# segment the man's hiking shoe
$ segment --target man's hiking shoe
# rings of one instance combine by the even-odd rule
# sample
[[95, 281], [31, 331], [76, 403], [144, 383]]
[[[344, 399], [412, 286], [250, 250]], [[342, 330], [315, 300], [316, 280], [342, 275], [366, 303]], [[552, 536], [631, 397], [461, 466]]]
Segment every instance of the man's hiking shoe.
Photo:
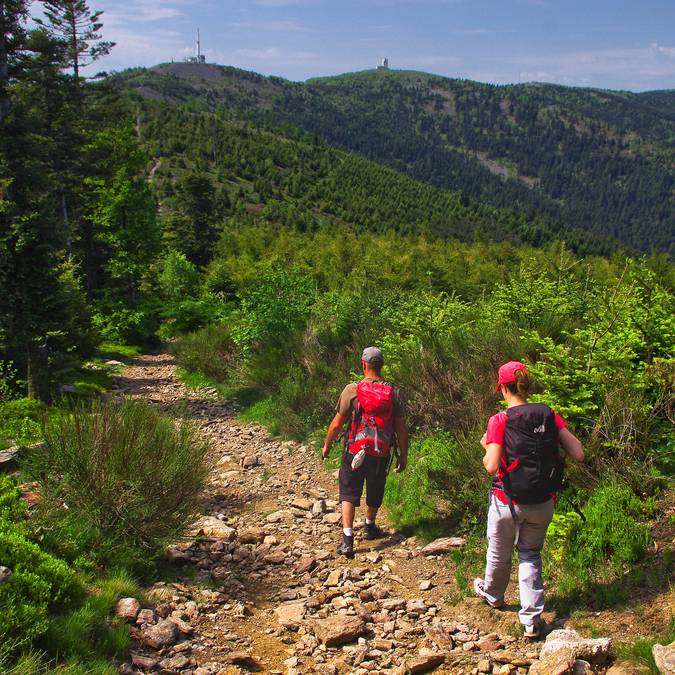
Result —
[[337, 547], [337, 553], [343, 555], [344, 555], [348, 558], [354, 558], [354, 536], [348, 536], [343, 533], [342, 538], [340, 542]]
[[363, 539], [368, 540], [373, 540], [385, 537], [386, 533], [378, 527], [376, 523], [364, 523], [363, 532]]
[[541, 633], [541, 626], [538, 622], [534, 624], [526, 625], [524, 627], [524, 636], [529, 639], [535, 639], [540, 637]]
[[476, 578], [473, 583], [474, 591], [479, 597], [483, 598], [488, 605], [496, 609], [501, 608], [504, 604], [504, 600], [502, 599], [492, 602], [488, 597], [484, 589], [484, 580], [480, 578]]

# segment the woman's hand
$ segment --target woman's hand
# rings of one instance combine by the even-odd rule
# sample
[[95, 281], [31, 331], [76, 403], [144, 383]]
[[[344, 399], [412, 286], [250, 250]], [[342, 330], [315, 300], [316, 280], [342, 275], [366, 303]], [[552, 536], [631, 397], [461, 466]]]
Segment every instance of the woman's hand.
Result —
[[487, 433], [486, 433], [481, 437], [480, 442], [481, 446], [486, 450], [487, 450]]

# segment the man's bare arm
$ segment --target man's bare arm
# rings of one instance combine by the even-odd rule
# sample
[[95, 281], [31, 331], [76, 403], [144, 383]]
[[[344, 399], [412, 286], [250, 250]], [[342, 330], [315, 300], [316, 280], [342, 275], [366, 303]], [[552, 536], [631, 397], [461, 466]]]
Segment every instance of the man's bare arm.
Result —
[[344, 424], [347, 420], [347, 416], [336, 413], [328, 428], [322, 452], [323, 459], [327, 459], [329, 455], [331, 447], [340, 433], [341, 430]]

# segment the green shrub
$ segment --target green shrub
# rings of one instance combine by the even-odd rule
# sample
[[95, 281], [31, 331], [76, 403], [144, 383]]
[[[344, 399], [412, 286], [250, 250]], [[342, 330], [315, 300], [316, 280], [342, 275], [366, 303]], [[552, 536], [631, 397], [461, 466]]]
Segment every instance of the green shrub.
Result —
[[164, 261], [158, 280], [163, 297], [168, 301], [176, 303], [187, 298], [193, 298], [198, 294], [199, 273], [193, 263], [189, 261], [183, 253], [175, 251], [170, 251]]
[[42, 437], [41, 421], [46, 413], [46, 406], [42, 403], [32, 399], [22, 398], [0, 402], [0, 439], [15, 439], [20, 443], [32, 443]]
[[215, 324], [204, 328], [196, 332], [181, 336], [171, 347], [171, 351], [175, 355], [178, 365], [188, 371], [198, 373], [222, 382], [227, 381], [236, 362], [237, 349], [231, 338], [228, 327], [222, 324]]
[[583, 510], [586, 521], [579, 530], [575, 542], [574, 557], [579, 568], [597, 570], [599, 565], [603, 567], [608, 563], [614, 572], [620, 571], [625, 564], [638, 562], [644, 557], [651, 538], [649, 528], [644, 522], [653, 507], [648, 503], [642, 502], [626, 487], [611, 485], [600, 488], [592, 493], [586, 506]]
[[611, 484], [603, 486], [593, 491], [583, 510], [585, 521], [577, 513], [562, 513], [555, 516], [547, 536], [545, 560], [549, 571], [557, 579], [557, 589], [560, 596], [572, 599], [581, 595], [588, 595], [598, 602], [610, 601], [621, 594], [621, 575], [644, 558], [651, 539], [650, 529], [645, 521], [653, 513], [653, 500], [641, 501], [628, 487]]
[[4, 361], [0, 359], [0, 403], [11, 399], [16, 396], [16, 379], [17, 373], [11, 361]]
[[131, 309], [120, 306], [102, 308], [100, 312], [93, 315], [92, 321], [103, 339], [109, 342], [128, 344], [143, 345], [151, 344], [156, 341], [156, 334], [158, 327], [158, 322], [151, 308]]
[[228, 308], [215, 295], [205, 294], [198, 298], [189, 298], [170, 303], [161, 313], [164, 321], [159, 330], [159, 337], [165, 340], [179, 336], [197, 330], [206, 325], [221, 321], [226, 315]]
[[480, 446], [459, 444], [450, 434], [440, 434], [419, 440], [414, 439], [409, 450], [408, 467], [400, 474], [391, 473], [387, 483], [385, 502], [394, 522], [398, 526], [420, 531], [428, 536], [439, 535], [441, 520], [446, 520], [448, 528], [461, 522], [465, 527], [470, 527], [483, 517], [487, 508], [487, 478], [481, 462], [482, 452]]
[[242, 298], [242, 311], [237, 322], [233, 325], [232, 334], [234, 341], [242, 350], [245, 355], [275, 345], [282, 357], [287, 355], [286, 348], [293, 345], [293, 339], [305, 327], [315, 295], [315, 287], [310, 277], [298, 271], [281, 271], [268, 274], [251, 287], [247, 289]]
[[90, 408], [77, 407], [72, 414], [51, 420], [44, 428], [45, 445], [31, 454], [27, 468], [31, 475], [40, 482], [43, 494], [42, 516], [45, 528], [56, 533], [51, 539], [57, 548], [63, 531], [70, 532], [71, 540], [82, 538], [103, 563], [123, 565], [149, 559], [170, 539], [179, 535], [189, 523], [190, 516], [196, 510], [209, 468], [206, 445], [199, 439], [192, 426], [185, 422], [177, 426], [154, 407], [142, 401], [94, 402]]
[[10, 578], [0, 585], [0, 643], [7, 644], [12, 643], [16, 646], [30, 642], [47, 631], [51, 612], [68, 606], [81, 594], [81, 587], [75, 575], [64, 562], [43, 551], [36, 543], [29, 541], [27, 528], [20, 518], [23, 509], [19, 501], [19, 491], [10, 479], [2, 477], [0, 481], [0, 561], [12, 571]]

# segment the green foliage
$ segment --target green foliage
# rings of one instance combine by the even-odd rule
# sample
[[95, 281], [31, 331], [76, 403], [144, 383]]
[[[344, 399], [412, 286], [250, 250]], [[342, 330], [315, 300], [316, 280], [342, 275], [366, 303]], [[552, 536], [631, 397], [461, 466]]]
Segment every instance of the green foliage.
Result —
[[[207, 447], [196, 436], [192, 427], [185, 422], [178, 426], [147, 404], [139, 401], [114, 402], [109, 401], [75, 409], [71, 415], [50, 420], [44, 429], [45, 445], [30, 456], [28, 470], [40, 482], [43, 495], [42, 518], [50, 546], [72, 560], [75, 553], [89, 548], [91, 557], [104, 563], [147, 569], [155, 555], [168, 540], [179, 535], [189, 523], [189, 518], [197, 506], [208, 470]], [[68, 505], [67, 511], [60, 507], [64, 502]]]
[[630, 661], [649, 668], [651, 675], [660, 675], [661, 671], [656, 666], [653, 655], [652, 649], [655, 644], [668, 645], [672, 643], [675, 639], [675, 617], [671, 612], [670, 621], [668, 627], [655, 637], [649, 638], [642, 637], [637, 639], [632, 642], [617, 644], [614, 650], [616, 654], [620, 659]]
[[625, 487], [611, 485], [597, 489], [591, 496], [584, 510], [586, 521], [578, 533], [576, 560], [580, 569], [592, 569], [600, 563], [609, 562], [614, 571], [621, 569], [624, 564], [638, 562], [644, 555], [651, 538], [649, 529], [644, 523], [645, 518], [652, 515], [653, 505], [642, 502]]
[[0, 404], [3, 402], [15, 397], [15, 387], [16, 371], [13, 367], [12, 362], [0, 361]]
[[23, 398], [0, 402], [0, 439], [15, 439], [22, 444], [33, 442], [42, 437], [41, 421], [46, 412], [46, 406], [38, 401], [31, 399]]
[[233, 327], [233, 338], [244, 353], [251, 353], [255, 348], [259, 350], [267, 348], [271, 342], [291, 340], [304, 326], [309, 314], [314, 295], [313, 281], [308, 276], [296, 271], [287, 272], [279, 271], [267, 275], [245, 291], [242, 298], [242, 313], [240, 322]]
[[189, 371], [200, 373], [210, 378], [222, 381], [228, 380], [231, 376], [234, 367], [237, 350], [230, 335], [230, 329], [223, 323], [206, 327], [194, 333], [185, 335], [171, 347], [173, 353], [179, 366]]
[[613, 484], [601, 486], [592, 492], [583, 511], [585, 521], [576, 513], [556, 514], [549, 530], [546, 547], [552, 557], [548, 565], [556, 579], [558, 592], [561, 596], [572, 598], [582, 595], [596, 595], [596, 601], [602, 601], [602, 594], [598, 589], [605, 583], [610, 591], [610, 584], [633, 565], [644, 558], [651, 539], [650, 529], [646, 521], [653, 514], [654, 504], [652, 500], [642, 501], [627, 487]]
[[57, 617], [51, 622], [43, 641], [49, 652], [71, 659], [79, 659], [86, 660], [93, 652], [100, 655], [119, 656], [127, 650], [129, 643], [128, 626], [122, 621], [111, 619], [111, 614], [117, 601], [122, 597], [140, 597], [140, 589], [128, 574], [120, 572], [99, 581], [81, 605], [75, 610]]
[[12, 574], [0, 587], [0, 642], [7, 644], [15, 642], [16, 646], [22, 643], [29, 642], [42, 635], [48, 630], [50, 612], [58, 608], [67, 607], [81, 594], [82, 589], [74, 574], [64, 562], [45, 552], [28, 538], [28, 531], [21, 519], [22, 509], [19, 499], [19, 492], [12, 480], [0, 476], [0, 558], [5, 566], [12, 570]]
[[159, 286], [165, 299], [173, 303], [178, 302], [186, 297], [194, 297], [198, 294], [199, 274], [197, 269], [193, 263], [189, 261], [183, 253], [171, 250], [164, 261], [162, 270], [158, 278]]
[[119, 305], [108, 307], [93, 316], [93, 323], [105, 341], [118, 342], [126, 344], [147, 345], [153, 341], [158, 325], [156, 318], [148, 310], [136, 309], [130, 309]]
[[194, 264], [182, 253], [171, 251], [165, 259], [162, 271], [159, 276], [159, 283], [164, 299], [163, 317], [165, 321], [159, 331], [159, 336], [164, 340], [193, 331], [203, 326], [217, 321], [224, 316], [226, 307], [217, 296], [207, 291], [200, 292], [199, 283], [199, 274]]

